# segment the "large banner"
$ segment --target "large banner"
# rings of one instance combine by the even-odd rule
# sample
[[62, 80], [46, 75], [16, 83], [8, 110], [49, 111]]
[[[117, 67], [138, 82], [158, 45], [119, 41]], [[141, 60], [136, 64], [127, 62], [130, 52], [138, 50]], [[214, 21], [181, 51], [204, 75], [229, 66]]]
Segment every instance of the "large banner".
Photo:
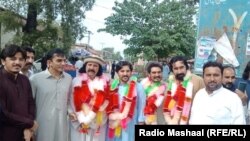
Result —
[[203, 64], [209, 60], [223, 59], [222, 63], [229, 64], [235, 66], [237, 76], [241, 76], [247, 63], [250, 59], [250, 0], [200, 0], [199, 12], [198, 21], [198, 29], [196, 50], [195, 57], [194, 71], [197, 73], [202, 73]]

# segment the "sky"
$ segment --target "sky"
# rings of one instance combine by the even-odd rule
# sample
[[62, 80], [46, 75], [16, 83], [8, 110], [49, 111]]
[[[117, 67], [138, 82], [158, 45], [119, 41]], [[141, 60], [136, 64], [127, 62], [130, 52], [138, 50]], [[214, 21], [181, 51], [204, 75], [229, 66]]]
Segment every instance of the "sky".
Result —
[[[89, 43], [94, 49], [101, 50], [102, 48], [109, 47], [113, 47], [115, 52], [120, 51], [122, 54], [123, 56], [123, 51], [126, 47], [126, 45], [122, 43], [122, 41], [119, 36], [112, 36], [111, 34], [104, 32], [97, 32], [98, 29], [106, 27], [105, 26], [105, 21], [104, 19], [109, 16], [113, 13], [112, 8], [114, 5], [115, 0], [96, 0], [96, 1], [91, 11], [87, 11], [85, 15], [86, 17], [85, 21], [84, 19], [84, 24], [88, 29], [88, 30], [92, 32], [92, 34], [90, 34], [90, 38]], [[88, 43], [88, 34], [86, 34], [84, 38], [81, 40], [76, 43]], [[123, 0], [116, 0], [120, 2]]]

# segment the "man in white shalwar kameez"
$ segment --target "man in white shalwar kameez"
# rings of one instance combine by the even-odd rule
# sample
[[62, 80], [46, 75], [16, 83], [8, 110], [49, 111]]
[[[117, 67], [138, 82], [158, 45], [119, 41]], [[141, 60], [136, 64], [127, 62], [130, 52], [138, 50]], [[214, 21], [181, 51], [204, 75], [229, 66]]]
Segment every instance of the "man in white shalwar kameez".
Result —
[[67, 115], [68, 99], [71, 89], [72, 79], [70, 75], [64, 72], [63, 73], [63, 68], [66, 63], [66, 58], [63, 51], [60, 49], [56, 48], [47, 53], [47, 64], [48, 68], [46, 70], [36, 74], [31, 77], [31, 83], [33, 94], [36, 104], [37, 111], [36, 112], [36, 119], [39, 125], [38, 129], [36, 133], [36, 141], [68, 141], [68, 122]]
[[79, 71], [79, 75], [73, 80], [73, 88], [71, 96], [71, 105], [69, 108], [69, 113], [71, 121], [70, 133], [70, 137], [71, 141], [105, 141], [106, 127], [107, 117], [106, 112], [106, 108], [108, 104], [109, 78], [105, 76], [102, 71], [102, 65], [104, 64], [104, 60], [97, 56], [89, 56], [84, 59], [84, 63], [82, 67]]
[[215, 62], [207, 62], [203, 67], [203, 75], [205, 86], [206, 87], [202, 89], [197, 92], [193, 101], [193, 104], [191, 110], [191, 115], [189, 123], [192, 124], [216, 125], [220, 124], [225, 125], [237, 125], [246, 124], [244, 111], [242, 103], [238, 95], [237, 94], [229, 90], [228, 90], [222, 86], [222, 68], [223, 70], [222, 64]]

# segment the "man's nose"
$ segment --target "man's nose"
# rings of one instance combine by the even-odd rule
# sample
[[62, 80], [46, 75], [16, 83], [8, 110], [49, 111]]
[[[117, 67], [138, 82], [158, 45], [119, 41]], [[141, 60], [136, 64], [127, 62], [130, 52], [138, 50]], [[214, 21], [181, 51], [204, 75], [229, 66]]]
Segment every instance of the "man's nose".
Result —
[[179, 68], [177, 71], [177, 74], [181, 74], [182, 72], [181, 68], [180, 70]]
[[62, 61], [62, 65], [66, 65], [66, 61]]
[[31, 58], [30, 58], [26, 60], [28, 61], [26, 62], [33, 63], [33, 59]]
[[214, 76], [210, 76], [210, 80], [213, 81], [215, 80], [215, 77]]
[[231, 78], [229, 78], [229, 82], [231, 82], [232, 84], [233, 80], [232, 78]]
[[24, 60], [16, 59], [15, 62], [17, 64], [22, 64], [20, 63], [24, 62]]

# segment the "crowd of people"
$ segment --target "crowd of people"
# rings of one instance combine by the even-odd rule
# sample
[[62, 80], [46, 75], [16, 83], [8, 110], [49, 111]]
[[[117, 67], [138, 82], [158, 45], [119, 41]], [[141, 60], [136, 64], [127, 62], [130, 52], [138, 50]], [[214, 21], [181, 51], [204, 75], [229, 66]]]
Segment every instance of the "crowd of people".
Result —
[[[33, 140], [38, 141], [133, 141], [135, 133], [135, 125], [179, 125], [208, 124], [212, 125], [225, 124], [230, 125], [239, 124], [244, 125], [249, 124], [249, 114], [248, 105], [250, 98], [250, 61], [246, 66], [242, 78], [236, 79], [234, 67], [230, 66], [225, 66], [220, 63], [210, 61], [204, 64], [203, 69], [203, 74], [200, 76], [193, 73], [190, 70], [187, 59], [183, 56], [173, 56], [169, 62], [162, 63], [156, 61], [152, 61], [147, 64], [145, 68], [147, 76], [140, 81], [132, 75], [133, 69], [133, 65], [127, 61], [120, 61], [112, 63], [111, 77], [103, 72], [103, 66], [106, 62], [101, 57], [92, 55], [78, 61], [77, 66], [77, 76], [73, 78], [67, 73], [65, 73], [63, 68], [66, 63], [66, 56], [63, 50], [59, 48], [55, 48], [49, 51], [46, 56], [46, 69], [35, 74], [32, 66], [35, 56], [35, 51], [30, 47], [22, 47], [15, 45], [9, 45], [4, 48], [1, 53], [0, 86], [0, 141], [29, 141]], [[117, 77], [114, 76], [116, 72]]]

